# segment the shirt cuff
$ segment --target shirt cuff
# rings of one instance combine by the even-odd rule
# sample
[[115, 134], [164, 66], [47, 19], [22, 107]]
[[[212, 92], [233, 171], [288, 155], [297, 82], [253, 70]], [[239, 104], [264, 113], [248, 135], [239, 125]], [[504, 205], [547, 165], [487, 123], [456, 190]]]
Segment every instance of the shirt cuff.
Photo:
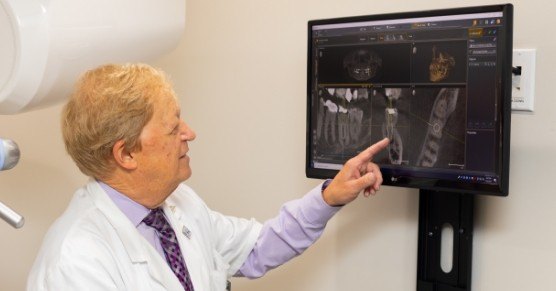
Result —
[[301, 207], [305, 220], [310, 223], [314, 225], [324, 226], [343, 206], [331, 206], [326, 203], [323, 198], [322, 193], [322, 183], [321, 183], [306, 194], [301, 200]]

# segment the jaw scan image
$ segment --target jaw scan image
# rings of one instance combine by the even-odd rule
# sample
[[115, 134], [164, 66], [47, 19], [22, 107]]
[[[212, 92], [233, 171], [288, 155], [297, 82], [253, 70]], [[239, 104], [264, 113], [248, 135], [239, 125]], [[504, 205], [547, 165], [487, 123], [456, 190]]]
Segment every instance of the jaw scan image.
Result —
[[386, 151], [382, 151], [373, 158], [378, 164], [401, 165], [430, 168], [464, 168], [465, 122], [466, 103], [462, 95], [465, 89], [449, 87], [431, 88], [377, 88], [373, 89], [361, 88], [335, 87], [319, 89], [319, 103], [317, 115], [316, 141], [318, 154], [331, 160], [346, 160], [355, 155], [373, 143], [385, 137], [390, 138], [390, 144]]
[[373, 96], [373, 142], [387, 136], [391, 141], [387, 151], [379, 153], [375, 158], [378, 163], [394, 165], [405, 165], [418, 167], [453, 168], [464, 168], [465, 120], [466, 105], [464, 98], [460, 96], [464, 89], [460, 88], [387, 88], [380, 90], [376, 90]]
[[329, 158], [335, 160], [342, 160], [347, 159], [359, 152], [361, 148], [368, 146], [368, 141], [371, 140], [371, 106], [369, 95], [369, 90], [365, 88], [327, 88], [323, 89], [319, 89], [319, 103], [317, 115], [317, 123], [316, 138], [318, 145], [318, 151], [324, 154]]
[[431, 82], [438, 82], [443, 80], [447, 78], [452, 70], [456, 64], [454, 57], [449, 54], [450, 53], [439, 51], [441, 52], [437, 52], [436, 46], [433, 46], [432, 51], [433, 51], [432, 55], [432, 59], [429, 68], [429, 78]]
[[466, 43], [461, 41], [445, 42], [437, 41], [439, 42], [431, 42], [414, 44], [411, 49], [412, 60], [411, 61], [412, 74], [411, 78], [413, 82], [424, 84], [439, 84], [443, 83], [460, 84], [464, 85], [466, 83], [467, 65], [467, 52]]
[[461, 41], [435, 41], [431, 42], [367, 45], [330, 46], [319, 51], [318, 77], [320, 85], [317, 90], [318, 103], [316, 111], [316, 131], [313, 136], [315, 158], [321, 162], [340, 164], [386, 136], [391, 140], [388, 148], [375, 156], [374, 161], [381, 165], [406, 166], [430, 168], [463, 169], [465, 165], [466, 86], [466, 43]]
[[343, 58], [343, 64], [344, 68], [349, 76], [354, 79], [358, 81], [367, 81], [375, 77], [381, 69], [382, 65], [382, 60], [380, 56], [372, 50], [361, 48], [353, 51]]

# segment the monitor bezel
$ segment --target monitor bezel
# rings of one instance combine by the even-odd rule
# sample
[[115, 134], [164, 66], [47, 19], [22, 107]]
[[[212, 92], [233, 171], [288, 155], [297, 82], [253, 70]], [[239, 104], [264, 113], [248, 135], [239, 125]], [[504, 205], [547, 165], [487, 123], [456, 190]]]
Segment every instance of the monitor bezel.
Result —
[[500, 196], [507, 196], [509, 192], [510, 135], [511, 119], [511, 80], [513, 37], [513, 4], [501, 4], [497, 5], [462, 7], [433, 10], [402, 12], [312, 20], [308, 22], [307, 86], [307, 117], [306, 140], [306, 176], [310, 178], [327, 179], [335, 176], [339, 170], [318, 169], [311, 166], [311, 152], [312, 136], [311, 132], [312, 112], [312, 51], [313, 47], [312, 38], [312, 28], [317, 25], [336, 24], [352, 22], [387, 20], [410, 18], [433, 17], [437, 16], [495, 12], [502, 12], [504, 19], [504, 33], [498, 36], [503, 38], [502, 42], [506, 45], [500, 48], [498, 55], [501, 60], [501, 93], [502, 99], [500, 117], [501, 138], [498, 165], [500, 172], [498, 185], [471, 183], [431, 178], [408, 177], [400, 175], [399, 171], [387, 169], [389, 167], [381, 167], [384, 181], [384, 185], [461, 193], [478, 194]]

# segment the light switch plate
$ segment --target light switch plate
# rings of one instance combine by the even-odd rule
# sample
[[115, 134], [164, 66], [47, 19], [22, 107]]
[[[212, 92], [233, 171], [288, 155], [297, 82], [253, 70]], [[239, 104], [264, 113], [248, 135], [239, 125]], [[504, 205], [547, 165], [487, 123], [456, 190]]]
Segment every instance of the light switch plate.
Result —
[[513, 49], [512, 82], [512, 110], [525, 111], [533, 112], [534, 108], [534, 99], [535, 75], [536, 49]]

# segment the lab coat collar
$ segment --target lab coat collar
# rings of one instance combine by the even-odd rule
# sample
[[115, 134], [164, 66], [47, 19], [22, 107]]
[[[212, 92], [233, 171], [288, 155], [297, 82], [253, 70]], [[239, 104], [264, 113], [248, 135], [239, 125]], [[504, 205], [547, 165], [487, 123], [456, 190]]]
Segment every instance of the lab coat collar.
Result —
[[130, 258], [133, 263], [137, 263], [148, 262], [145, 253], [144, 247], [141, 240], [135, 238], [140, 236], [132, 222], [121, 212], [100, 186], [97, 181], [90, 181], [86, 187], [97, 208], [104, 214], [106, 218], [116, 231], [121, 239]]
[[98, 209], [104, 214], [106, 218], [116, 231], [132, 263], [147, 263], [149, 272], [152, 277], [169, 290], [178, 290], [182, 287], [179, 281], [165, 261], [156, 251], [140, 234], [136, 229], [132, 222], [121, 212], [96, 181], [92, 180], [87, 184], [86, 188]]

